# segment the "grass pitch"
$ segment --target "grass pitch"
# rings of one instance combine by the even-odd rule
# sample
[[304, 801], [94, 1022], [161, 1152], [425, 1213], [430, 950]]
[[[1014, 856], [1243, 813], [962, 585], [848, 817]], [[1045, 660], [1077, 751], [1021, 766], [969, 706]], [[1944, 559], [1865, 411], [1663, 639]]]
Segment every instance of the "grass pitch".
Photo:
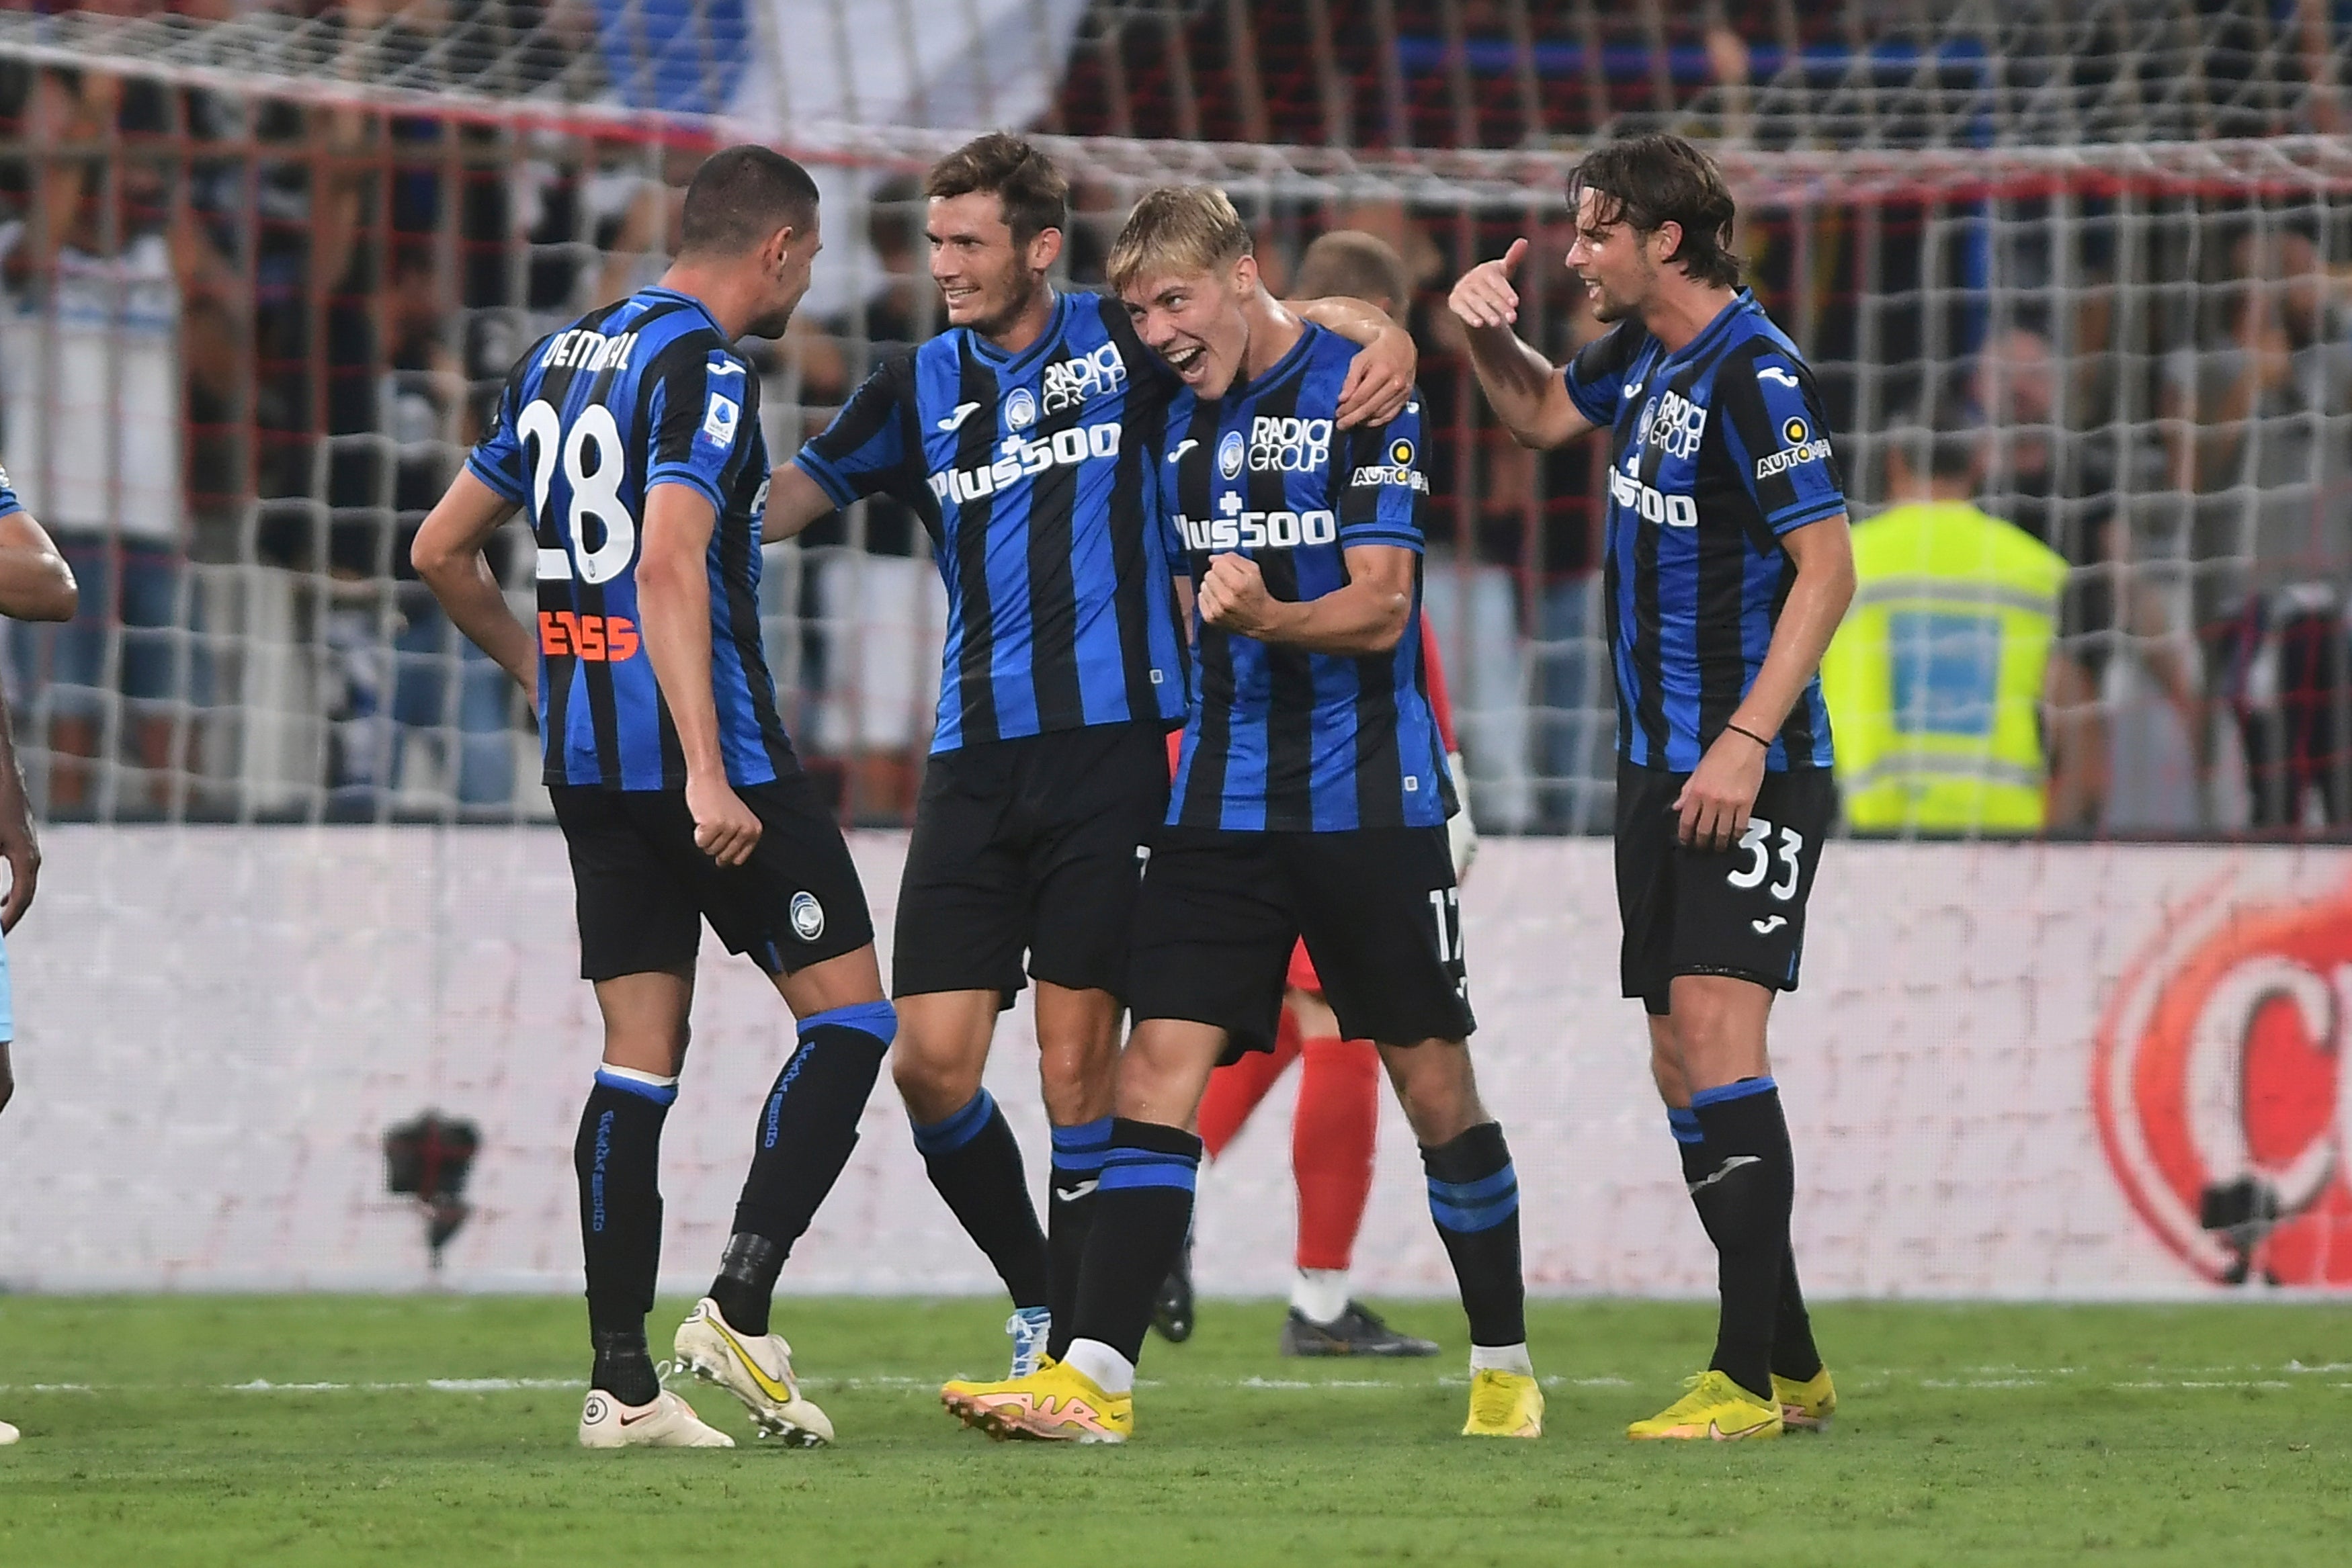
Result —
[[[697, 1386], [697, 1407], [748, 1446], [732, 1452], [584, 1454], [572, 1445], [585, 1363], [581, 1306], [541, 1299], [0, 1299], [0, 1411], [26, 1429], [22, 1446], [0, 1451], [0, 1564], [913, 1564], [1087, 1563], [1544, 1564], [1582, 1562], [1892, 1564], [2058, 1562], [2345, 1563], [2352, 1549], [2352, 1308], [2269, 1304], [2159, 1308], [1825, 1306], [1816, 1317], [1845, 1406], [1831, 1434], [1759, 1445], [1628, 1445], [1622, 1426], [1663, 1406], [1706, 1353], [1712, 1315], [1701, 1307], [1616, 1302], [1538, 1305], [1531, 1341], [1549, 1396], [1547, 1436], [1533, 1445], [1456, 1437], [1466, 1401], [1459, 1312], [1433, 1303], [1391, 1314], [1449, 1346], [1438, 1363], [1287, 1363], [1274, 1355], [1279, 1305], [1207, 1302], [1192, 1344], [1147, 1350], [1137, 1442], [1123, 1450], [993, 1444], [956, 1427], [935, 1403], [940, 1378], [1002, 1365], [1001, 1308], [983, 1301], [784, 1301], [777, 1320], [843, 1439], [830, 1451], [757, 1448], [731, 1400]], [[683, 1309], [665, 1303], [659, 1338]]]

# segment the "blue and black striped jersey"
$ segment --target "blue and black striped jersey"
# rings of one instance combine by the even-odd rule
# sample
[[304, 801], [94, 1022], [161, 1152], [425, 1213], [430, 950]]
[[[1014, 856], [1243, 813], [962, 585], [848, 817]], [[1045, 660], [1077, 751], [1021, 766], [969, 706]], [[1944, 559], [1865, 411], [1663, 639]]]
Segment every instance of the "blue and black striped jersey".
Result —
[[705, 305], [688, 295], [650, 287], [535, 344], [510, 373], [491, 429], [468, 457], [467, 469], [497, 493], [526, 507], [538, 544], [539, 704], [546, 782], [629, 789], [681, 789], [686, 782], [683, 753], [642, 639], [635, 573], [647, 492], [662, 485], [685, 485], [710, 502], [718, 517], [708, 556], [714, 694], [722, 753], [730, 784], [759, 784], [797, 772], [798, 764], [777, 714], [759, 628], [760, 530], [770, 466], [759, 423], [758, 382]]
[[1188, 706], [1185, 661], [1174, 608], [1171, 568], [1154, 518], [1153, 453], [1175, 381], [1136, 338], [1120, 302], [1086, 292], [1058, 296], [1046, 330], [1021, 353], [1008, 355], [969, 329], [955, 329], [880, 366], [824, 434], [805, 444], [794, 461], [839, 506], [881, 491], [898, 498], [923, 518], [949, 598], [942, 676], [932, 751], [1102, 724], [1181, 720]]
[[[1745, 289], [1695, 338], [1671, 354], [1633, 318], [1580, 351], [1565, 371], [1567, 390], [1580, 413], [1612, 433], [1603, 592], [1618, 697], [1618, 756], [1634, 766], [1689, 772], [1731, 717], [1759, 673], [1796, 569], [1780, 539], [1795, 529], [1845, 511], [1841, 474], [1810, 370], [1799, 351]], [[1809, 683], [1767, 753], [1769, 770], [1828, 767], [1833, 762], [1829, 717], [1817, 677]]]
[[[1194, 623], [1199, 699], [1183, 736], [1168, 820], [1171, 824], [1244, 831], [1329, 831], [1442, 824], [1454, 807], [1422, 663], [1421, 572], [1416, 559], [1411, 619], [1391, 653], [1358, 658], [1314, 653]], [[1310, 325], [1298, 343], [1265, 374], [1207, 402], [1181, 391], [1169, 413], [1165, 461], [1172, 529], [1197, 586], [1215, 555], [1237, 552], [1256, 561], [1273, 598], [1300, 603], [1337, 591], [1349, 580], [1344, 552], [1351, 546], [1393, 546], [1423, 552], [1422, 507], [1427, 492], [1417, 391], [1398, 418], [1383, 428], [1338, 429], [1335, 413], [1355, 345]]]
[[12, 487], [5, 466], [0, 466], [0, 518], [24, 509]]

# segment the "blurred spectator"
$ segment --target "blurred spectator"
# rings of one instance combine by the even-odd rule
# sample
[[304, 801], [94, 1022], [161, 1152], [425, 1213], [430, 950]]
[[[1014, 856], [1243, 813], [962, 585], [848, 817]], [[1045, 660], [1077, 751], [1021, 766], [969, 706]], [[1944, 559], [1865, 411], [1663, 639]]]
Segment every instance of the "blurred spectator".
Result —
[[[0, 282], [6, 306], [0, 343], [8, 442], [24, 502], [44, 518], [81, 586], [79, 612], [66, 627], [19, 630], [17, 649], [37, 733], [45, 727], [51, 758], [47, 802], [52, 810], [79, 814], [98, 806], [96, 760], [127, 752], [145, 774], [146, 798], [117, 809], [168, 809], [186, 755], [174, 742], [194, 733], [185, 719], [199, 695], [184, 578], [187, 529], [184, 460], [184, 390], [179, 342], [184, 305], [226, 297], [226, 268], [173, 187], [167, 162], [129, 158], [54, 159], [39, 168], [26, 219], [0, 227]], [[128, 93], [118, 79], [95, 73], [46, 71], [33, 84], [26, 119], [34, 138], [84, 144], [105, 141], [130, 118], [140, 130], [170, 130], [171, 99], [147, 84]]]
[[[1541, 485], [1528, 503], [1540, 509], [1541, 528], [1530, 531], [1540, 555], [1531, 564], [1541, 585], [1539, 642], [1532, 648], [1542, 706], [1538, 720], [1536, 759], [1541, 821], [1550, 831], [1577, 834], [1608, 832], [1613, 824], [1615, 691], [1605, 656], [1606, 626], [1600, 567], [1601, 514], [1597, 499], [1607, 458], [1606, 441], [1598, 438], [1540, 453], [1513, 444], [1493, 451], [1498, 465], [1514, 465], [1530, 486]], [[1593, 318], [1580, 291], [1571, 290], [1560, 363], [1605, 330]]]
[[[2065, 362], [2040, 331], [2018, 326], [1990, 335], [1969, 367], [1960, 398], [1967, 414], [1985, 424], [1984, 507], [2055, 549], [2071, 566], [2060, 610], [2058, 650], [2083, 675], [2100, 706], [2096, 731], [2102, 761], [2083, 774], [2098, 785], [2086, 798], [2095, 827], [2121, 831], [2184, 831], [2199, 825], [2203, 811], [2196, 740], [2200, 722], [2194, 662], [2163, 579], [2150, 569], [2162, 553], [2168, 504], [2160, 499], [2147, 506], [2146, 525], [2136, 533], [2118, 504], [2126, 492], [2160, 492], [2165, 483], [2162, 458], [2152, 450], [2124, 445], [2104, 426], [2102, 383], [2083, 355]], [[2075, 342], [2105, 342], [2105, 333], [2075, 324]], [[2053, 826], [2074, 826], [2062, 812]]]
[[2125, 542], [2117, 537], [2116, 505], [2119, 469], [2115, 441], [2104, 432], [2086, 432], [2062, 417], [2060, 368], [2048, 338], [2021, 326], [1995, 333], [1983, 344], [1969, 369], [1967, 402], [1986, 431], [1981, 493], [1986, 507], [2056, 551], [2071, 567], [2060, 618], [2061, 647], [2095, 685], [2102, 679], [2116, 642], [2116, 587]]
[[[945, 591], [914, 511], [886, 496], [816, 522], [798, 538], [802, 572], [774, 571], [762, 589], [771, 626], [771, 663], [780, 674], [798, 664], [811, 719], [801, 729], [819, 752], [849, 758], [845, 803], [853, 819], [896, 822], [910, 812], [940, 676], [938, 641], [946, 621]], [[812, 434], [879, 364], [931, 336], [938, 312], [924, 231], [928, 205], [918, 182], [896, 178], [878, 184], [866, 199], [865, 246], [877, 270], [848, 311], [804, 332], [797, 319], [782, 349], [799, 379], [798, 399], [778, 399], [778, 411], [807, 403]], [[771, 448], [782, 455], [796, 449], [804, 432], [772, 433]]]
[[2179, 349], [2166, 361], [2166, 437], [2174, 481], [2194, 497], [2189, 542], [2200, 566], [2192, 601], [2207, 635], [2213, 695], [2231, 716], [2245, 780], [2246, 818], [2252, 827], [2301, 827], [2313, 810], [2326, 822], [2345, 822], [2351, 789], [2341, 708], [2351, 696], [2342, 589], [2352, 568], [2352, 514], [2345, 497], [2352, 479], [2352, 345], [2330, 318], [2330, 285], [2313, 238], [2292, 227], [2242, 234], [2230, 248], [2232, 284], [2208, 291], [2219, 300], [2214, 338], [2202, 349]]
[[[1423, 354], [1421, 378], [1433, 503], [1428, 509], [1425, 608], [1448, 672], [1458, 736], [1474, 781], [1473, 810], [1480, 831], [1518, 832], [1536, 825], [1533, 781], [1530, 777], [1532, 697], [1524, 603], [1538, 480], [1562, 471], [1579, 476], [1569, 495], [1581, 488], [1582, 464], [1545, 465], [1507, 439], [1473, 389], [1461, 326], [1449, 310], [1425, 308], [1418, 297], [1412, 324]], [[1438, 218], [1407, 225], [1400, 249], [1418, 287], [1451, 276], [1452, 267], [1438, 235], [1472, 246], [1476, 235], [1465, 225]], [[1386, 237], [1404, 214], [1396, 204], [1364, 204], [1348, 209], [1365, 227]], [[1530, 335], [1552, 336], [1565, 322], [1546, 315], [1526, 323]], [[1538, 286], [1527, 296], [1531, 319], [1549, 302]]]
[[1823, 663], [1822, 682], [1837, 738], [1839, 783], [1846, 821], [1864, 831], [2020, 835], [2094, 821], [2101, 761], [2093, 687], [2059, 643], [2059, 612], [2067, 563], [2050, 547], [1973, 505], [1981, 462], [1978, 432], [1947, 426], [1892, 432], [1885, 446], [1889, 507], [1853, 529], [1857, 583], [1853, 603]]
[[2352, 473], [2352, 348], [2328, 322], [2329, 285], [2312, 238], [2300, 232], [2274, 229], [2243, 235], [2231, 246], [2229, 280], [2209, 288], [2206, 340], [2166, 357], [2162, 411], [2171, 483], [2197, 498], [2190, 533], [2191, 556], [2202, 563], [2195, 602], [2200, 622], [2233, 612], [2248, 595], [2311, 581], [2341, 581], [2352, 568], [2352, 513], [2340, 501]]
[[[382, 379], [380, 424], [394, 444], [395, 526], [391, 536], [391, 572], [398, 583], [391, 719], [394, 727], [388, 779], [413, 789], [418, 750], [428, 744], [455, 749], [440, 758], [461, 810], [504, 807], [513, 789], [512, 687], [502, 670], [453, 626], [409, 564], [410, 547], [421, 520], [442, 493], [480, 427], [467, 401], [467, 379], [450, 343], [454, 324], [429, 249], [414, 244], [395, 249], [379, 311], [386, 369]], [[510, 580], [518, 528], [511, 526], [492, 538], [487, 553], [501, 581]]]

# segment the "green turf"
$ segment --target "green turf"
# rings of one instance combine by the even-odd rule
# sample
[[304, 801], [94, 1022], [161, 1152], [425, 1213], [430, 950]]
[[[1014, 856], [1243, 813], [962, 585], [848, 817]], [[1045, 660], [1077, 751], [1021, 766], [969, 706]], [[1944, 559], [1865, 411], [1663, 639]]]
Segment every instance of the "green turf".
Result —
[[[1000, 1309], [981, 1301], [786, 1301], [778, 1320], [843, 1437], [833, 1450], [583, 1454], [572, 1445], [580, 1394], [570, 1385], [433, 1388], [427, 1379], [569, 1382], [583, 1371], [577, 1305], [541, 1299], [11, 1299], [0, 1300], [0, 1410], [26, 1429], [24, 1444], [0, 1452], [0, 1564], [587, 1564], [1284, 1563], [1810, 1563], [1876, 1564], [2047, 1562], [2345, 1563], [2352, 1552], [2352, 1309], [2304, 1305], [2119, 1308], [1833, 1306], [1817, 1314], [1847, 1406], [1834, 1432], [1770, 1444], [1629, 1446], [1622, 1424], [1662, 1406], [1705, 1348], [1708, 1313], [1685, 1304], [1585, 1303], [1538, 1306], [1530, 1324], [1551, 1407], [1540, 1443], [1470, 1443], [1454, 1436], [1465, 1405], [1458, 1314], [1438, 1304], [1399, 1309], [1396, 1320], [1450, 1344], [1439, 1364], [1297, 1364], [1273, 1356], [1278, 1306], [1209, 1302], [1193, 1343], [1148, 1352], [1138, 1442], [1122, 1450], [995, 1445], [955, 1428], [934, 1403], [938, 1377], [1001, 1364]], [[731, 1401], [698, 1388], [698, 1407], [749, 1444]]]

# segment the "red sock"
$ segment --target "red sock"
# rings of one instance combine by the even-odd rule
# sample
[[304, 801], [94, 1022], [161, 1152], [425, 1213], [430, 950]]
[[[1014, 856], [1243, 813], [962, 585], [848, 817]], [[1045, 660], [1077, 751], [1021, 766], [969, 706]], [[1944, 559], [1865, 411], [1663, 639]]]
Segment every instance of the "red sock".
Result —
[[1297, 1267], [1303, 1270], [1348, 1270], [1369, 1197], [1373, 1171], [1381, 1070], [1377, 1049], [1370, 1041], [1320, 1038], [1303, 1042], [1302, 1080], [1294, 1120], [1293, 1161], [1298, 1197]]
[[1282, 1011], [1274, 1051], [1244, 1053], [1239, 1061], [1213, 1071], [1198, 1113], [1199, 1134], [1210, 1160], [1219, 1156], [1301, 1049], [1301, 1034], [1287, 1007]]

